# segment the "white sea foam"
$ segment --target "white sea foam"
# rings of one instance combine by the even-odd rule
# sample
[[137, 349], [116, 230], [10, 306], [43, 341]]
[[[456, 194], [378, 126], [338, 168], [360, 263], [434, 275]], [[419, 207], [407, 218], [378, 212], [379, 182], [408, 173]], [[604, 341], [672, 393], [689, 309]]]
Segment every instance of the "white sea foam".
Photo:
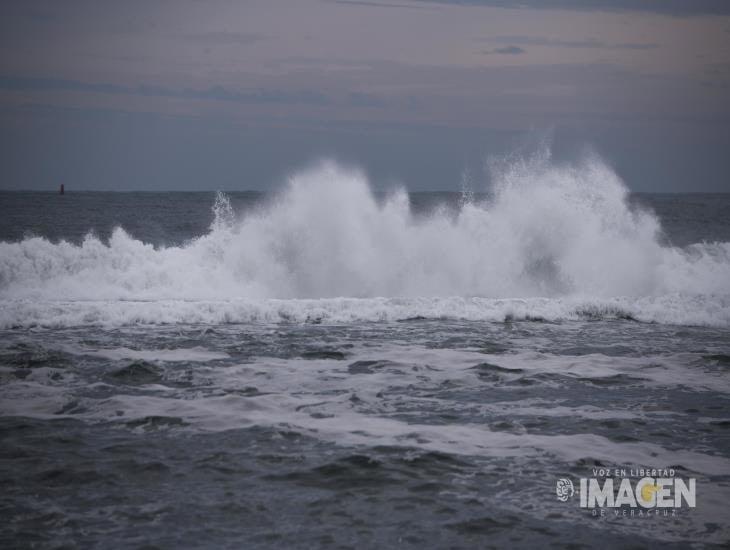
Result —
[[201, 347], [170, 349], [142, 350], [135, 350], [123, 347], [110, 349], [85, 349], [66, 346], [62, 350], [76, 355], [80, 355], [117, 360], [128, 359], [148, 361], [176, 362], [193, 361], [202, 362], [230, 358], [227, 353], [211, 351]]
[[487, 299], [483, 298], [371, 298], [367, 299], [345, 298], [324, 299], [196, 301], [161, 300], [140, 302], [130, 301], [5, 301], [0, 312], [0, 327], [40, 326], [45, 327], [88, 326], [120, 326], [138, 324], [196, 324], [306, 322], [335, 323], [393, 321], [416, 318], [435, 319], [453, 319], [502, 322], [508, 320], [532, 320], [561, 321], [614, 318], [629, 318], [644, 322], [665, 324], [724, 327], [730, 325], [730, 300], [728, 296], [692, 296], [668, 295], [655, 298], [578, 299], [570, 298]]
[[[647, 441], [619, 442], [594, 433], [544, 434], [518, 429], [519, 423], [548, 416], [568, 416], [574, 419], [639, 419], [648, 423], [673, 421], [664, 418], [678, 413], [669, 406], [628, 410], [610, 401], [602, 408], [593, 405], [565, 406], [563, 402], [515, 399], [506, 394], [504, 401], [462, 402], [435, 396], [433, 391], [422, 391], [408, 397], [409, 408], [403, 410], [404, 388], [441, 388], [446, 381], [458, 388], [474, 388], [477, 375], [472, 366], [483, 361], [486, 355], [474, 351], [383, 346], [376, 354], [393, 365], [364, 375], [351, 374], [345, 361], [311, 360], [268, 358], [255, 364], [231, 365], [223, 369], [199, 364], [192, 375], [206, 380], [206, 385], [187, 392], [177, 387], [158, 384], [138, 387], [136, 393], [101, 394], [83, 398], [69, 393], [68, 382], [57, 382], [46, 373], [39, 373], [0, 387], [0, 413], [46, 419], [67, 417], [92, 422], [138, 423], [142, 431], [148, 418], [181, 418], [181, 429], [196, 431], [219, 431], [256, 426], [285, 428], [345, 446], [405, 446], [446, 453], [488, 457], [557, 458], [571, 463], [589, 457], [610, 464], [679, 464], [701, 474], [718, 475], [728, 472], [729, 459], [697, 451], [670, 449]], [[557, 372], [566, 377], [553, 383], [560, 385], [580, 377], [609, 378], [619, 374], [632, 375], [647, 393], [651, 387], [704, 389], [711, 385], [716, 390], [727, 391], [727, 383], [713, 370], [698, 368], [687, 377], [688, 355], [667, 356], [664, 367], [656, 369], [655, 358], [635, 358], [617, 363], [614, 358], [599, 355], [569, 357], [531, 352], [517, 354], [486, 357], [519, 376]], [[421, 412], [445, 410], [474, 417], [473, 423], [430, 423]], [[493, 429], [484, 419], [504, 417], [515, 419], [514, 430]], [[236, 391], [254, 385], [260, 392], [254, 396], [241, 394]], [[88, 389], [84, 380], [72, 380], [75, 387]]]
[[215, 203], [216, 218], [208, 233], [182, 246], [156, 247], [135, 239], [118, 227], [106, 243], [89, 234], [81, 245], [32, 237], [16, 243], [0, 243], [1, 326], [256, 321], [324, 319], [334, 321], [397, 319], [419, 316], [498, 320], [517, 318], [573, 319], [588, 316], [628, 316], [649, 322], [730, 326], [730, 243], [700, 243], [681, 249], [660, 244], [660, 225], [652, 213], [628, 207], [626, 187], [604, 162], [592, 157], [570, 165], [554, 164], [546, 153], [505, 165], [495, 176], [495, 195], [486, 202], [464, 202], [456, 216], [440, 210], [423, 219], [412, 215], [406, 193], [398, 192], [379, 203], [362, 174], [328, 162], [293, 176], [285, 190], [266, 206], [238, 220], [222, 194]]

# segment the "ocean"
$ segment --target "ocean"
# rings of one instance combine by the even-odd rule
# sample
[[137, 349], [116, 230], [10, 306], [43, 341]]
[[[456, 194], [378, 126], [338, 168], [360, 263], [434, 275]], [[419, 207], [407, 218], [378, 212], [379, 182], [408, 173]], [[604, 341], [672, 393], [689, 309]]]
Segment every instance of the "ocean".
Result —
[[[594, 157], [565, 165], [538, 157], [503, 166], [483, 193], [409, 193], [402, 190], [374, 191], [360, 171], [325, 162], [295, 174], [275, 192], [190, 193], [172, 192], [99, 193], [75, 191], [68, 181], [65, 193], [0, 192], [0, 541], [2, 548], [357, 548], [712, 547], [730, 542], [730, 194], [632, 194], [609, 166]], [[653, 468], [672, 472], [653, 476], [696, 482], [696, 506], [641, 506], [637, 504], [581, 506], [583, 478], [638, 478]]]

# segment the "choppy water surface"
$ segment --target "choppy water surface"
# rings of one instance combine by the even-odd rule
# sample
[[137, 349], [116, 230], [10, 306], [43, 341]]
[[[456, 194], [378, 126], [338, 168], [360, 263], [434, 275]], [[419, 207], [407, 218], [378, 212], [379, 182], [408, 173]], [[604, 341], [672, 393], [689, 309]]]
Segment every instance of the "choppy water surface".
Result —
[[[730, 539], [730, 269], [727, 196], [629, 196], [616, 176], [594, 159], [579, 166], [554, 166], [543, 159], [506, 170], [495, 194], [464, 203], [458, 195], [373, 195], [359, 176], [332, 166], [300, 175], [276, 198], [247, 194], [219, 197], [212, 217], [209, 196], [198, 194], [2, 194], [0, 224], [0, 479], [0, 543], [4, 547], [390, 547], [677, 546], [726, 544]], [[697, 507], [667, 518], [594, 517], [575, 502], [555, 498], [556, 479], [590, 477], [593, 467], [673, 467], [679, 476], [697, 478]]]

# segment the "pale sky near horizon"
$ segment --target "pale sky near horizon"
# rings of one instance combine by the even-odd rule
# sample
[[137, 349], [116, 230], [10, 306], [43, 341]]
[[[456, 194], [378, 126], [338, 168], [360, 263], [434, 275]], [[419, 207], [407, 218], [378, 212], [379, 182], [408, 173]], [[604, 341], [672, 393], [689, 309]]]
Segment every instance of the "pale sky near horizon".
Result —
[[505, 154], [540, 135], [551, 134], [557, 158], [577, 157], [587, 147], [598, 152], [635, 191], [730, 191], [730, 0], [255, 0], [15, 1], [0, 4], [0, 189], [54, 189], [62, 182], [69, 189], [163, 190], [266, 189], [295, 169], [324, 156], [361, 166], [378, 186], [400, 181], [412, 190], [457, 190], [465, 168], [481, 183], [485, 158]]

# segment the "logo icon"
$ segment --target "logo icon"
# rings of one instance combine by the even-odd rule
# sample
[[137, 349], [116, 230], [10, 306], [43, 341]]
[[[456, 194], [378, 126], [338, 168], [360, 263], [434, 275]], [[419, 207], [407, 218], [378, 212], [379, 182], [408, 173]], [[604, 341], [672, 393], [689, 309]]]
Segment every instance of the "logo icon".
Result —
[[562, 502], [566, 502], [568, 499], [574, 495], [574, 487], [572, 481], [569, 479], [563, 478], [557, 480], [556, 485], [556, 491], [557, 499]]

